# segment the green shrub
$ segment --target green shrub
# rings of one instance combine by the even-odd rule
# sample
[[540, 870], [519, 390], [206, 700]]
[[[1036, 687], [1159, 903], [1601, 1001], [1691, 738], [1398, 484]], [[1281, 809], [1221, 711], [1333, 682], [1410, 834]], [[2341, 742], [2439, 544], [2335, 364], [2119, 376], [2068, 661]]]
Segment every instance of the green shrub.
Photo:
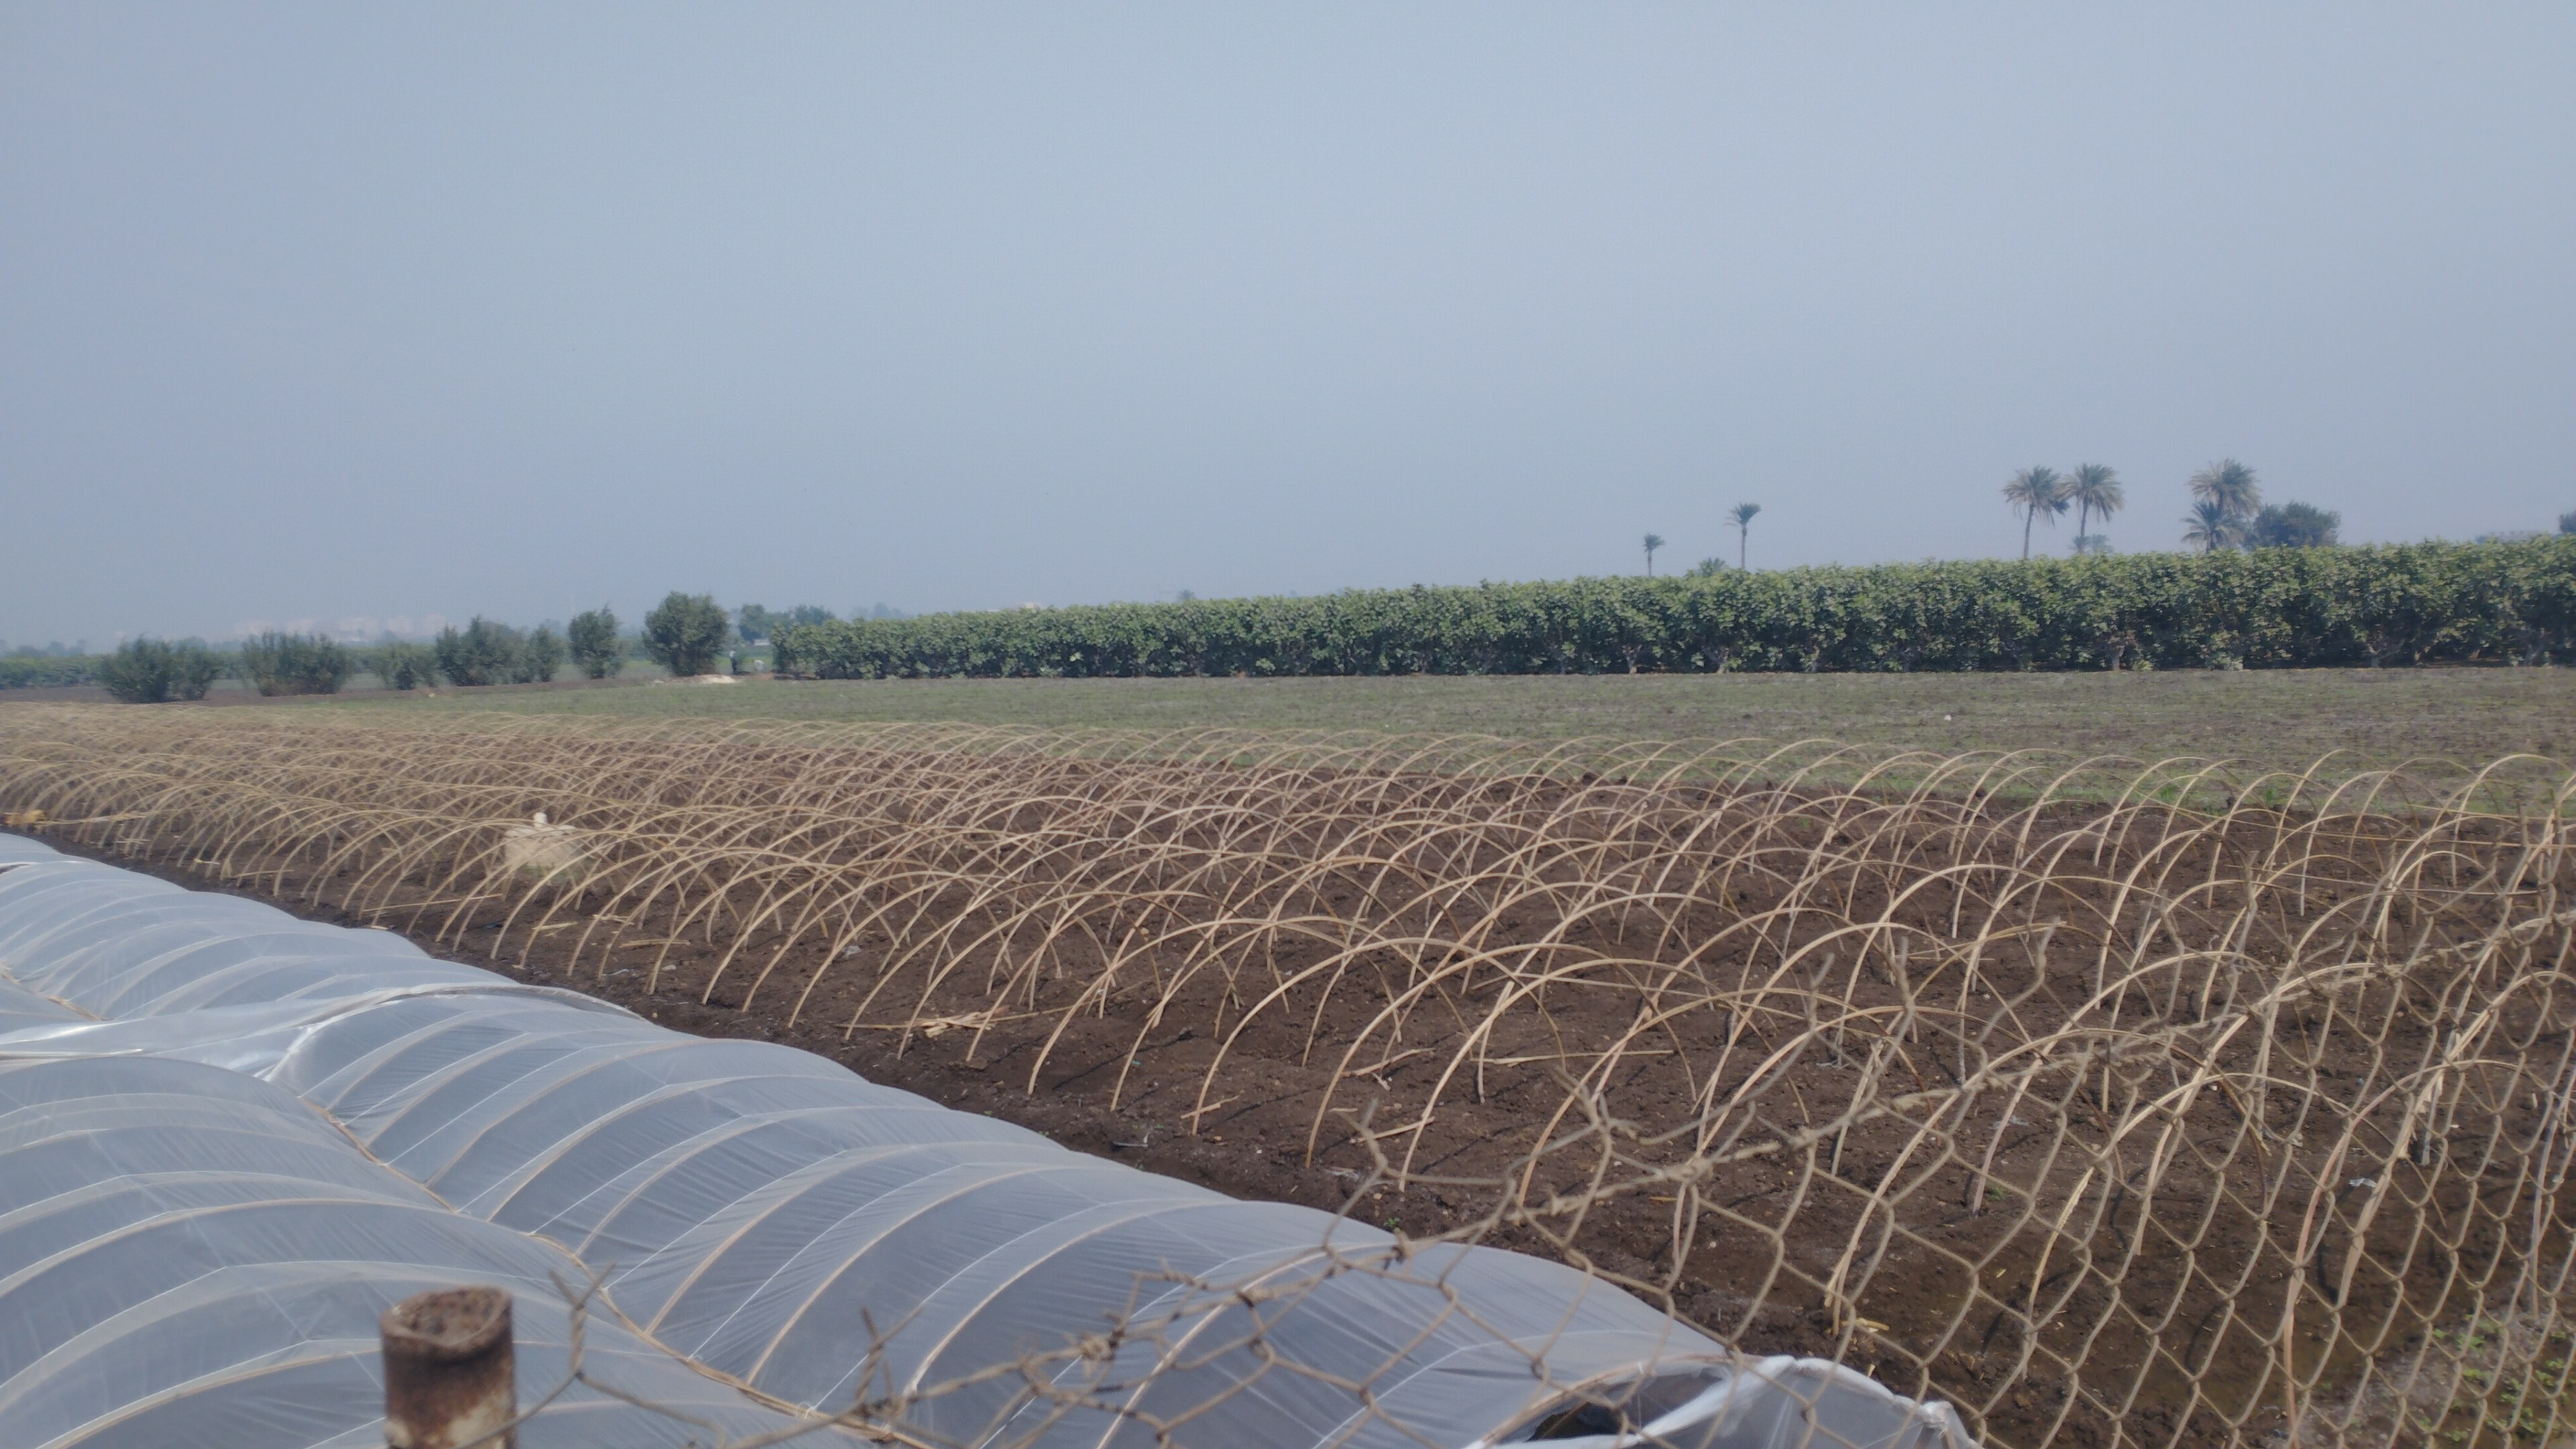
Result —
[[461, 631], [451, 625], [442, 630], [433, 644], [438, 672], [453, 686], [476, 687], [511, 682], [523, 648], [523, 639], [514, 628], [477, 616]]
[[2283, 505], [2265, 505], [2246, 527], [2246, 541], [2248, 547], [2330, 547], [2339, 544], [2340, 513], [2293, 501]]
[[366, 667], [376, 675], [382, 687], [391, 690], [409, 690], [433, 685], [437, 678], [434, 653], [430, 649], [414, 643], [396, 641], [382, 645], [366, 655]]
[[240, 673], [264, 696], [336, 694], [354, 668], [348, 649], [321, 635], [297, 635], [271, 630], [243, 641], [240, 656]]
[[623, 664], [623, 648], [618, 635], [619, 622], [609, 607], [603, 607], [576, 615], [567, 627], [571, 660], [590, 679], [612, 678]]
[[678, 677], [707, 674], [724, 649], [731, 631], [725, 611], [708, 594], [688, 595], [675, 591], [645, 617], [643, 638], [648, 655]]
[[462, 632], [451, 626], [443, 630], [433, 644], [437, 671], [452, 684], [465, 687], [550, 681], [565, 658], [563, 640], [543, 624], [528, 633], [477, 615]]
[[[737, 632], [744, 643], [770, 642], [780, 630], [791, 627], [832, 621], [835, 617], [829, 610], [817, 605], [803, 604], [784, 611], [774, 611], [755, 603], [745, 603], [735, 613]], [[1194, 597], [1183, 590], [1183, 597]]]
[[1718, 572], [1705, 576], [1344, 592], [1336, 595], [938, 615], [898, 621], [852, 620], [780, 630], [777, 669], [815, 677], [1460, 674], [1655, 671], [1828, 671], [2286, 667], [2576, 659], [2576, 537], [2513, 543], [2307, 548]]
[[155, 703], [202, 699], [221, 672], [222, 665], [205, 645], [189, 639], [175, 644], [150, 638], [136, 638], [102, 659], [98, 672], [99, 679], [113, 697], [126, 703]]
[[541, 624], [527, 634], [523, 641], [518, 661], [513, 671], [513, 682], [547, 682], [553, 679], [561, 666], [565, 653], [564, 641], [548, 626]]

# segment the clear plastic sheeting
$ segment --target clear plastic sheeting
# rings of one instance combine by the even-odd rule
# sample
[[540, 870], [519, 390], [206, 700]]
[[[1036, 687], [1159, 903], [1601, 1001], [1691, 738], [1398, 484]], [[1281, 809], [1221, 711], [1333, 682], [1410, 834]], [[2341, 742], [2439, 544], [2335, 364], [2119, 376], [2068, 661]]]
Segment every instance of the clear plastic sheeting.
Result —
[[[464, 1282], [491, 1283], [514, 1293], [520, 1381], [531, 1399], [562, 1377], [569, 1360], [570, 1309], [555, 1282], [582, 1275], [558, 1248], [451, 1211], [418, 1185], [366, 1159], [333, 1124], [285, 1091], [242, 1074], [178, 1060], [121, 1057], [0, 1062], [0, 1444], [32, 1446], [367, 1445], [383, 1443], [376, 1315], [407, 1295]], [[605, 1381], [742, 1437], [793, 1424], [596, 1314], [587, 1325], [586, 1370]], [[674, 1419], [578, 1386], [520, 1433], [523, 1447], [676, 1443]]]
[[[1911, 1404], [1852, 1372], [1812, 1360], [1746, 1360], [1636, 1299], [1559, 1265], [1497, 1249], [1440, 1247], [1404, 1254], [1386, 1234], [1305, 1208], [1245, 1201], [1071, 1152], [1026, 1131], [870, 1083], [817, 1056], [765, 1043], [693, 1039], [589, 999], [427, 957], [397, 935], [304, 923], [257, 903], [181, 888], [0, 836], [0, 1444], [375, 1443], [375, 1314], [411, 1291], [492, 1282], [517, 1295], [523, 1395], [561, 1371], [567, 1311], [553, 1278], [601, 1279], [590, 1353], [618, 1386], [735, 1434], [776, 1419], [761, 1401], [837, 1413], [859, 1399], [903, 1399], [910, 1432], [955, 1444], [1150, 1444], [1279, 1446], [1665, 1442], [1711, 1449], [1843, 1444], [1915, 1449], [1966, 1441], [1946, 1407]], [[708, 1432], [578, 1393], [531, 1424], [525, 1444], [676, 1444]]]
[[76, 1023], [85, 1019], [67, 1007], [0, 978], [0, 1035]]

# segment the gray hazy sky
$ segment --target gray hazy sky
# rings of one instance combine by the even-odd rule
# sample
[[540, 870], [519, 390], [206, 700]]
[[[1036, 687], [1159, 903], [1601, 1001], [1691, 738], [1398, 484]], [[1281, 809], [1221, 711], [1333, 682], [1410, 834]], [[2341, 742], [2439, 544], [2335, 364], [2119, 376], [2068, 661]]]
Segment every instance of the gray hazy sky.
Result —
[[2225, 454], [2256, 466], [2270, 496], [2337, 508], [2360, 541], [2546, 526], [2576, 502], [2576, 6], [1646, 6], [74, 5], [5, 0], [0, 41], [0, 638], [230, 631], [241, 620], [487, 614], [527, 622], [611, 599], [628, 618], [672, 586], [763, 602], [942, 609], [1634, 571], [1644, 530], [1669, 537], [1666, 567], [1735, 548], [1720, 510], [1756, 499], [1756, 565], [2011, 554], [2019, 534], [1996, 489], [2016, 467], [2101, 460], [2122, 470], [2132, 506], [2108, 531], [2124, 552], [2173, 547], [2190, 470]]

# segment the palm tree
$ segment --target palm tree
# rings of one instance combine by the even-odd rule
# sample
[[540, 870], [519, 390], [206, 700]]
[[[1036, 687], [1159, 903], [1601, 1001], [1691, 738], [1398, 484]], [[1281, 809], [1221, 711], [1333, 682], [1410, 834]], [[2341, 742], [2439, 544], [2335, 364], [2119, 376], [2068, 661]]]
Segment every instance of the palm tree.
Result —
[[1743, 502], [1735, 506], [1725, 517], [1739, 529], [1739, 569], [1746, 569], [1749, 553], [1749, 524], [1761, 510], [1759, 503]]
[[2097, 463], [2088, 463], [2077, 466], [2065, 479], [2067, 495], [2077, 507], [2079, 516], [2077, 536], [2079, 553], [2089, 533], [2089, 518], [2097, 513], [2106, 519], [2125, 505], [2123, 486], [2113, 468]]
[[2195, 502], [2190, 513], [2182, 520], [2186, 527], [2181, 542], [2207, 553], [2236, 546], [2245, 537], [2245, 526], [2241, 520], [2230, 515], [2215, 499], [2204, 498]]
[[2053, 519], [2069, 507], [2068, 484], [2052, 468], [2041, 466], [2026, 469], [2014, 476], [2003, 488], [2003, 496], [2008, 504], [2023, 512], [2025, 519], [2024, 560], [2029, 557], [2032, 525], [2041, 514], [2046, 513]]
[[2230, 457], [2209, 465], [2192, 476], [2188, 483], [2195, 499], [2214, 504], [2231, 522], [2251, 518], [2261, 507], [2260, 488], [2254, 471]]
[[1647, 572], [1650, 578], [1653, 574], [1653, 561], [1655, 552], [1667, 542], [1661, 536], [1652, 532], [1644, 534], [1643, 545], [1646, 558]]

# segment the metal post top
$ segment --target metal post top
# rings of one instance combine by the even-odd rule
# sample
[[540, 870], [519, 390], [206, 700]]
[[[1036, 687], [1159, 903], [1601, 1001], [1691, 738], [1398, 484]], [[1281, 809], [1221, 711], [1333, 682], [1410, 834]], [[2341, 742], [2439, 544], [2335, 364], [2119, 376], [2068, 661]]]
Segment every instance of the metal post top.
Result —
[[511, 1335], [511, 1298], [507, 1292], [495, 1287], [475, 1286], [423, 1292], [389, 1307], [379, 1319], [384, 1354], [434, 1361], [455, 1361], [474, 1357], [509, 1343]]

